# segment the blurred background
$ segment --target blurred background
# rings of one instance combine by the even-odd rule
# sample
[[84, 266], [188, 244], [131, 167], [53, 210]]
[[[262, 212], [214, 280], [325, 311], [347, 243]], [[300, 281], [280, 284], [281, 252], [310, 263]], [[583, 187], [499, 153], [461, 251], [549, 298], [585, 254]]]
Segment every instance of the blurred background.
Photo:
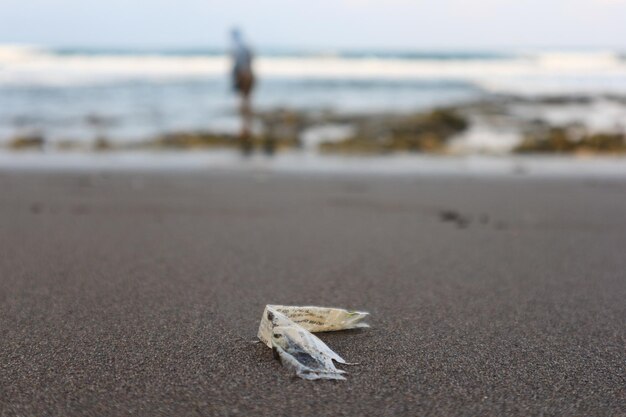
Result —
[[253, 137], [260, 143], [271, 139], [274, 151], [362, 155], [416, 152], [444, 155], [533, 153], [622, 154], [626, 148], [624, 140], [626, 108], [626, 0], [574, 0], [530, 1], [494, 0], [392, 1], [364, 0], [318, 1], [313, 4], [284, 1], [110, 1], [87, 4], [79, 0], [3, 0], [0, 15], [0, 146], [11, 155], [17, 150], [44, 150], [46, 154], [70, 152], [237, 148], [240, 123], [237, 96], [232, 92], [229, 30], [238, 26], [255, 55], [254, 68], [257, 81], [253, 96]]

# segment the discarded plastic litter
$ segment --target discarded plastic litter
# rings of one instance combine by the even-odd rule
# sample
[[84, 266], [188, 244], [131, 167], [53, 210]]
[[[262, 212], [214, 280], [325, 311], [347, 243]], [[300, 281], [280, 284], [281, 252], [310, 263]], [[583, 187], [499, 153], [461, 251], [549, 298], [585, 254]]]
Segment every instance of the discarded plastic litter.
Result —
[[343, 364], [351, 365], [310, 332], [334, 331], [370, 327], [362, 322], [370, 313], [351, 311], [342, 309], [307, 306], [306, 307], [267, 305], [263, 313], [258, 332], [258, 338], [265, 344], [273, 350], [275, 356], [281, 361], [282, 365], [294, 371], [296, 375], [303, 379], [312, 380], [320, 379], [345, 380], [345, 371], [336, 368], [333, 361]]

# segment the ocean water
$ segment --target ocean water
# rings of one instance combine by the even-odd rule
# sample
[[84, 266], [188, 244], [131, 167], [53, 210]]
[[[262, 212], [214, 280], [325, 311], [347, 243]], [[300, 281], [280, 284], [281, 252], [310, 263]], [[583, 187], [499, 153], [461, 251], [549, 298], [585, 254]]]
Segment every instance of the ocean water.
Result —
[[[120, 141], [133, 141], [169, 131], [207, 129], [229, 132], [237, 130], [236, 101], [229, 84], [229, 60], [223, 51], [206, 49], [155, 50], [56, 49], [27, 46], [0, 45], [0, 142], [18, 134], [37, 132], [52, 140], [90, 140], [99, 134]], [[257, 109], [291, 108], [352, 113], [413, 111], [501, 94], [531, 96], [626, 95], [626, 56], [618, 51], [499, 51], [495, 52], [449, 51], [403, 52], [357, 51], [283, 51], [258, 50], [255, 68], [260, 81], [253, 100]]]

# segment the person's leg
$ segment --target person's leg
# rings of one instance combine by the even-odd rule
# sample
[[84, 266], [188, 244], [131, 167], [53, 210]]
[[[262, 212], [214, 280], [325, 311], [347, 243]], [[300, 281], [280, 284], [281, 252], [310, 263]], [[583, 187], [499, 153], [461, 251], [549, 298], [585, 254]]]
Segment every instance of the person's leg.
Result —
[[250, 95], [244, 92], [241, 97], [241, 107], [242, 129], [242, 136], [250, 136], [252, 127], [252, 115]]
[[252, 117], [251, 107], [250, 100], [250, 95], [243, 91], [240, 95], [240, 112], [241, 122], [240, 141], [242, 150], [245, 154], [249, 154], [253, 148], [251, 131]]

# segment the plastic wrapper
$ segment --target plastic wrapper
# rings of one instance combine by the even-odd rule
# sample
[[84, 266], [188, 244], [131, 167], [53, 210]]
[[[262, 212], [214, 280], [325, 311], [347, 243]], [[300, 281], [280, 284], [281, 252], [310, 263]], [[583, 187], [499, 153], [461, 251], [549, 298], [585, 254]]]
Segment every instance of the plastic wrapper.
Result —
[[362, 321], [369, 315], [368, 313], [341, 309], [309, 306], [305, 307], [270, 305], [266, 305], [258, 331], [258, 338], [271, 349], [282, 364], [303, 379], [312, 380], [321, 379], [344, 380], [346, 372], [336, 367], [334, 362], [349, 365], [343, 358], [331, 349], [321, 340], [312, 333], [362, 328], [370, 327]]

